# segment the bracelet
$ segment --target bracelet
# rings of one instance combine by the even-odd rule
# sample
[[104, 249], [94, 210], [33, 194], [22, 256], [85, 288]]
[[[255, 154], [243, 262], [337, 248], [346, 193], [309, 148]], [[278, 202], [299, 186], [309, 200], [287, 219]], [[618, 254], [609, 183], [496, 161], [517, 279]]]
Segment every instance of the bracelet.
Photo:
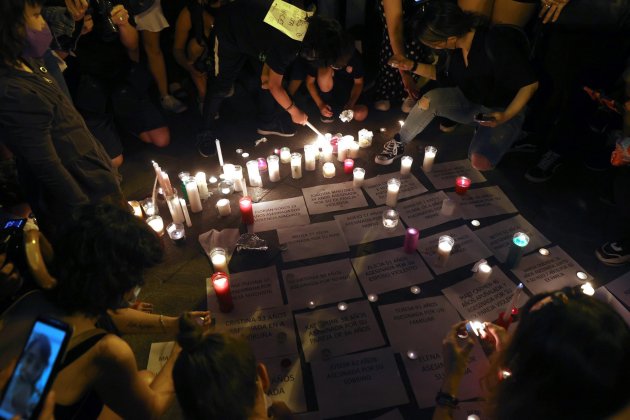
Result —
[[288, 107], [284, 108], [286, 110], [284, 111], [289, 111], [290, 109], [294, 107], [294, 101], [292, 100], [290, 105]]
[[163, 317], [163, 314], [160, 314], [159, 318], [159, 322], [162, 328], [162, 330], [165, 334], [166, 332], [166, 328]]
[[414, 61], [414, 65], [413, 66], [409, 71], [411, 73], [415, 73], [415, 72], [417, 69], [419, 65], [420, 64], [416, 61]]
[[456, 408], [458, 405], [459, 401], [457, 398], [450, 394], [444, 392], [440, 390], [437, 394], [435, 400], [438, 406], [441, 406], [451, 408]]

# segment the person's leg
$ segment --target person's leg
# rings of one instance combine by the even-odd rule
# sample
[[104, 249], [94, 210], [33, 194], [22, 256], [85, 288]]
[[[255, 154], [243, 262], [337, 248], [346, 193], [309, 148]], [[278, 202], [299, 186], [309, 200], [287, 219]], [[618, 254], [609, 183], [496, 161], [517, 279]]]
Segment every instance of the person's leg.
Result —
[[458, 0], [457, 2], [460, 8], [465, 11], [483, 15], [489, 18], [491, 17], [494, 4], [496, 0]]
[[[196, 71], [188, 72], [198, 92], [199, 100], [203, 103], [205, 99], [206, 94], [207, 78], [207, 74]], [[193, 37], [189, 42], [187, 46], [187, 56], [190, 61], [194, 63], [204, 52], [204, 47], [200, 45]]]
[[[469, 148], [469, 158], [473, 167], [481, 171], [485, 171], [493, 169], [517, 139], [521, 131], [525, 113], [522, 111], [510, 120], [502, 124], [495, 127], [488, 127], [479, 125], [474, 135]], [[487, 113], [493, 111], [485, 108]]]

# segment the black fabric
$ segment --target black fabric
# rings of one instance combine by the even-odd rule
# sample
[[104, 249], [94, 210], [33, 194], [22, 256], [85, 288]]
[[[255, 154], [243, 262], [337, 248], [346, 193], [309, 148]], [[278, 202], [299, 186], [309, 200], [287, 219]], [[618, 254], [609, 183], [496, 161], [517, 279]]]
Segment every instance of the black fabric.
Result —
[[132, 63], [129, 57], [126, 49], [118, 39], [108, 42], [103, 40], [94, 32], [90, 32], [80, 38], [77, 47], [77, 58], [80, 74], [87, 74], [102, 80], [116, 80], [127, 74]]
[[[359, 52], [355, 49], [349, 61], [343, 68], [334, 70], [335, 83], [341, 80], [354, 81], [354, 79], [358, 79], [364, 77], [365, 72], [362, 58]], [[306, 64], [308, 74], [313, 77], [317, 77], [317, 69], [314, 67], [309, 65], [304, 59], [300, 59], [300, 61]]]

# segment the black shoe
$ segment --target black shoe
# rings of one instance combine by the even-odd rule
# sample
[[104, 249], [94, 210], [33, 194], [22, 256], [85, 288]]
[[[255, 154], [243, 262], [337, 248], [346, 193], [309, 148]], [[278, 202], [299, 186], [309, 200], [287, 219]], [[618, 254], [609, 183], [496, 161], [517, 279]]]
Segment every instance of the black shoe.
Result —
[[203, 157], [208, 157], [216, 153], [216, 138], [212, 132], [213, 131], [203, 131], [197, 135], [196, 145], [198, 153]]
[[627, 241], [618, 241], [614, 242], [608, 242], [604, 244], [598, 249], [595, 252], [597, 258], [606, 265], [613, 266], [618, 266], [630, 263], [630, 243]]
[[400, 141], [395, 138], [393, 138], [384, 144], [383, 151], [375, 156], [375, 163], [382, 165], [390, 165], [395, 160], [403, 156], [404, 152], [404, 144]]
[[529, 153], [527, 154], [537, 153], [539, 150], [539, 146], [535, 143], [534, 143], [531, 135], [527, 135], [525, 134], [514, 143], [512, 145], [510, 149], [505, 154], [518, 153]]
[[554, 174], [562, 164], [562, 156], [550, 150], [545, 153], [535, 167], [530, 168], [525, 174], [525, 178], [531, 182], [540, 183], [545, 182], [552, 178]]
[[441, 132], [448, 133], [452, 132], [456, 129], [459, 124], [456, 122], [446, 118], [441, 118], [440, 121], [439, 128]]
[[295, 127], [293, 123], [286, 123], [281, 119], [276, 119], [271, 122], [260, 125], [258, 129], [257, 128], [257, 133], [264, 136], [273, 135], [284, 137], [291, 137], [295, 135], [296, 131]]

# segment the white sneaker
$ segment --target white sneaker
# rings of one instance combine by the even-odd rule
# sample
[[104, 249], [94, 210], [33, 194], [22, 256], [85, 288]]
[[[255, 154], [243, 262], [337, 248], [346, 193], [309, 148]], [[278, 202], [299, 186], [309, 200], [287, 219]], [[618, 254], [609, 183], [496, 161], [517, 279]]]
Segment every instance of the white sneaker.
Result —
[[183, 112], [187, 110], [187, 106], [182, 102], [177, 99], [171, 95], [166, 95], [160, 99], [162, 108], [168, 111], [178, 114]]
[[401, 108], [401, 109], [404, 113], [408, 113], [412, 110], [415, 105], [417, 101], [411, 97], [407, 97], [407, 99], [406, 97], [402, 103]]
[[391, 105], [389, 100], [379, 100], [374, 103], [374, 107], [376, 110], [383, 111], [387, 111], [389, 110]]

